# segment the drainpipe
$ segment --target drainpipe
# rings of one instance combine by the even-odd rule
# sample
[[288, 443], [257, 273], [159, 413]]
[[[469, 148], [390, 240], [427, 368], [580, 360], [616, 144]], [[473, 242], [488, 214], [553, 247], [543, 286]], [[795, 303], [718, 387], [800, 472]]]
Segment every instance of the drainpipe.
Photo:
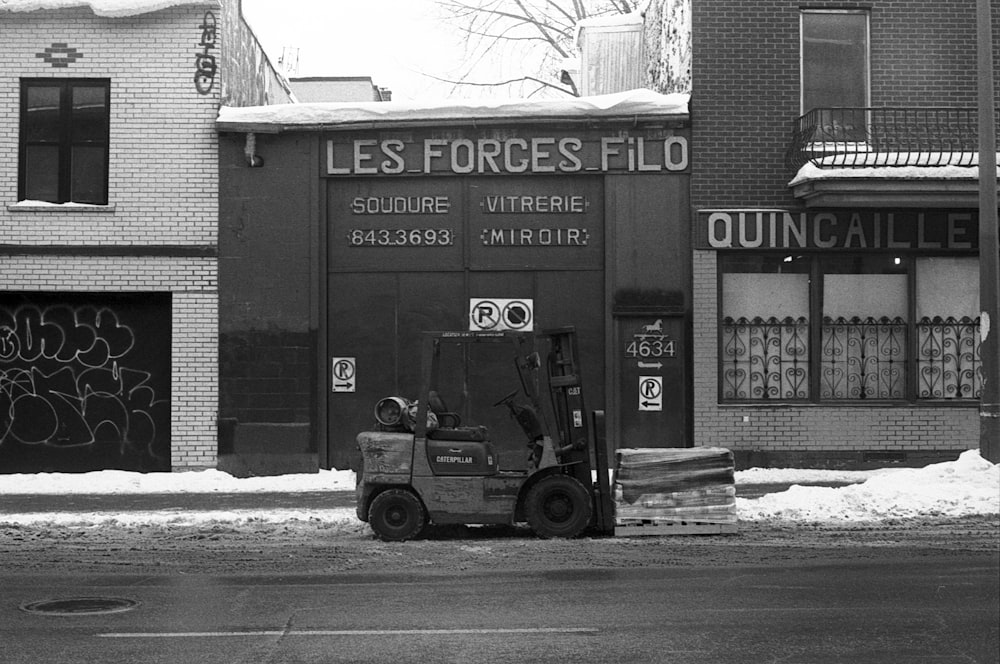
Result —
[[993, 69], [992, 26], [990, 0], [977, 0], [978, 108], [979, 150], [979, 224], [981, 335], [980, 352], [983, 377], [980, 405], [980, 454], [991, 463], [1000, 463], [1000, 345], [997, 340], [1000, 333], [1000, 285], [998, 233], [995, 110]]

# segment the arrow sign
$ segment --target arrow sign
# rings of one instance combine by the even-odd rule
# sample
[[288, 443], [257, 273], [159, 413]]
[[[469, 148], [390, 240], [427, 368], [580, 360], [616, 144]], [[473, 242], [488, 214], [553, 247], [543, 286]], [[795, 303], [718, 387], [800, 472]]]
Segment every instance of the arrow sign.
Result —
[[356, 357], [333, 357], [331, 362], [332, 392], [336, 393], [355, 392], [356, 363]]
[[649, 363], [640, 361], [636, 364], [640, 368], [649, 368], [662, 369], [663, 366], [661, 362]]
[[663, 407], [663, 376], [639, 376], [638, 407], [639, 411], [662, 411]]

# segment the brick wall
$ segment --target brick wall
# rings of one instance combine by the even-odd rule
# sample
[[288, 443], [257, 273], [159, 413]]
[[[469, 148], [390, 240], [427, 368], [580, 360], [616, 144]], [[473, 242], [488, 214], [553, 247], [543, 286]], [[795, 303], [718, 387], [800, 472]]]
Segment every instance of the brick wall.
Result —
[[[692, 144], [692, 206], [696, 208], [800, 208], [786, 185], [794, 174], [785, 168], [784, 155], [794, 121], [800, 114], [799, 19], [801, 9], [870, 9], [871, 100], [872, 106], [976, 106], [976, 0], [869, 0], [819, 0], [805, 4], [792, 0], [758, 0], [749, 3], [726, 0], [692, 0], [693, 49]], [[840, 453], [903, 450], [914, 453], [922, 451], [961, 450], [975, 445], [979, 428], [977, 408], [928, 406], [719, 405], [718, 388], [718, 286], [716, 253], [695, 250], [693, 265], [694, 429], [695, 445], [720, 445], [738, 452], [772, 451], [790, 458], [801, 453]], [[995, 35], [1000, 18], [999, 7], [994, 9]]]
[[222, 87], [222, 104], [229, 106], [246, 106], [290, 103], [291, 91], [287, 80], [278, 75], [255, 35], [239, 14], [239, 0], [221, 0], [223, 7], [223, 42], [221, 66]]
[[[10, 291], [94, 292], [153, 291], [172, 293], [171, 408], [172, 469], [176, 470], [215, 466], [218, 356], [217, 228], [218, 218], [218, 140], [214, 125], [222, 87], [218, 79], [196, 90], [194, 66], [206, 10], [221, 11], [217, 2], [208, 2], [123, 18], [98, 18], [86, 8], [24, 13], [0, 12], [0, 117], [14, 119], [0, 124], [0, 246], [0, 289]], [[111, 82], [109, 205], [102, 208], [42, 207], [30, 209], [12, 205], [17, 202], [18, 128], [20, 78], [109, 78]], [[65, 67], [54, 67], [35, 55], [54, 43], [65, 43], [82, 56]]]
[[[872, 0], [868, 2], [819, 0], [805, 4], [792, 0], [760, 0], [736, 3], [729, 0], [693, 0], [692, 201], [696, 207], [786, 207], [796, 204], [786, 185], [793, 175], [784, 166], [784, 150], [788, 144], [793, 121], [800, 115], [799, 76], [799, 8], [820, 9], [871, 8], [871, 101], [873, 106], [976, 106], [976, 0]], [[992, 12], [995, 25], [1000, 23], [1000, 5]], [[994, 49], [998, 62], [997, 74], [1000, 78], [1000, 49]]]

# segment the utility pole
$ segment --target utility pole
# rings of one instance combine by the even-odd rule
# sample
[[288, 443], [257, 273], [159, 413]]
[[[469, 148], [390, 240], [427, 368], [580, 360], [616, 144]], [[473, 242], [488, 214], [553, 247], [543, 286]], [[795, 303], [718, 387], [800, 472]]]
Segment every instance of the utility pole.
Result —
[[980, 454], [991, 463], [1000, 463], [1000, 344], [997, 339], [1000, 333], [1000, 248], [998, 237], [996, 141], [992, 22], [990, 0], [977, 0], [978, 109], [979, 151], [979, 228], [981, 333], [980, 354], [983, 377], [980, 402]]

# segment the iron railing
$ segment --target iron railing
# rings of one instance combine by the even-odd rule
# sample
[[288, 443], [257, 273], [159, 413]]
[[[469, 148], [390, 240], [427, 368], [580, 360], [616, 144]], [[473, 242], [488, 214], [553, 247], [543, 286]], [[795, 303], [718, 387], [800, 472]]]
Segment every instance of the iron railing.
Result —
[[792, 139], [785, 156], [788, 166], [796, 171], [808, 163], [823, 168], [901, 167], [912, 166], [975, 166], [978, 162], [978, 130], [976, 108], [916, 108], [881, 107], [877, 108], [817, 108], [794, 120]]

